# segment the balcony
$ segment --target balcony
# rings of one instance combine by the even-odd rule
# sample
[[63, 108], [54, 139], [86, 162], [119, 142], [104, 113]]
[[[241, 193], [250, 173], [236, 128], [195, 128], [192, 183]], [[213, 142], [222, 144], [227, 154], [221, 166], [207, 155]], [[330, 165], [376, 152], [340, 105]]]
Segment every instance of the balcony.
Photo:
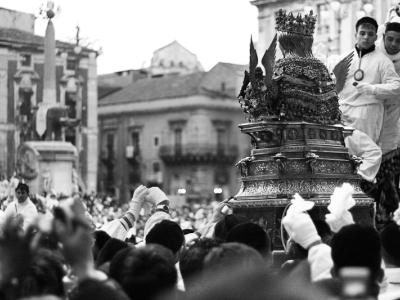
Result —
[[160, 147], [159, 154], [160, 158], [167, 164], [201, 163], [225, 163], [227, 164], [235, 162], [238, 155], [238, 147], [235, 145], [231, 145], [223, 147], [219, 145], [213, 144], [185, 144], [183, 145], [165, 145]]

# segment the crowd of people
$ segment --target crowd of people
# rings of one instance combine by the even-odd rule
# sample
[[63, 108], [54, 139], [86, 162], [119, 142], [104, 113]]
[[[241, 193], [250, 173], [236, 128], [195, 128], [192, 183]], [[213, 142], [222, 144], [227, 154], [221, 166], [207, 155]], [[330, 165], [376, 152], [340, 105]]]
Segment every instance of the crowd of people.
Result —
[[[282, 219], [283, 228], [289, 237], [283, 251], [273, 251], [271, 239], [263, 227], [232, 211], [229, 200], [208, 204], [192, 204], [176, 208], [161, 188], [140, 186], [136, 188], [130, 202], [121, 206], [111, 198], [93, 195], [70, 197], [57, 197], [54, 193], [44, 196], [29, 196], [29, 185], [13, 180], [7, 186], [8, 196], [4, 198], [4, 185], [0, 187], [1, 206], [0, 215], [0, 299], [66, 299], [75, 300], [92, 299], [141, 300], [164, 299], [363, 299], [400, 299], [400, 209], [394, 212], [389, 223], [379, 231], [371, 224], [355, 224], [351, 211], [356, 202], [352, 197], [354, 189], [347, 183], [333, 192], [327, 214], [320, 219], [312, 219], [308, 212], [315, 204], [295, 194]], [[385, 122], [391, 122], [398, 106], [386, 105], [380, 99], [400, 95], [400, 80], [391, 61], [374, 47], [378, 28], [376, 21], [370, 18], [362, 18], [356, 25], [356, 60], [350, 68], [349, 78], [358, 71], [358, 84], [354, 85], [352, 79], [345, 84], [340, 103], [345, 122], [366, 134], [375, 146], [392, 147], [388, 140], [380, 139]], [[400, 53], [400, 24], [387, 23], [383, 40], [389, 55], [396, 49]]]
[[[20, 182], [15, 189], [16, 200], [8, 205], [4, 213], [7, 217], [0, 236], [0, 299], [172, 299], [395, 299], [400, 299], [400, 209], [395, 212], [392, 221], [379, 232], [370, 224], [355, 224], [351, 211], [355, 204], [353, 187], [349, 184], [344, 184], [333, 193], [327, 214], [321, 219], [312, 219], [307, 212], [314, 207], [314, 202], [304, 200], [300, 195], [295, 195], [282, 220], [283, 226], [289, 237], [285, 245], [285, 251], [272, 251], [272, 242], [264, 228], [233, 212], [228, 198], [214, 206], [210, 217], [196, 223], [196, 213], [187, 207], [180, 210], [185, 217], [170, 208], [172, 204], [165, 193], [157, 187], [148, 188], [142, 185], [137, 188], [126, 208], [121, 209], [121, 214], [96, 227], [85, 203], [81, 197], [60, 199], [51, 212], [38, 211], [29, 196], [29, 186]], [[135, 229], [143, 221], [143, 238], [138, 240]], [[200, 208], [201, 214], [206, 215], [208, 209]]]

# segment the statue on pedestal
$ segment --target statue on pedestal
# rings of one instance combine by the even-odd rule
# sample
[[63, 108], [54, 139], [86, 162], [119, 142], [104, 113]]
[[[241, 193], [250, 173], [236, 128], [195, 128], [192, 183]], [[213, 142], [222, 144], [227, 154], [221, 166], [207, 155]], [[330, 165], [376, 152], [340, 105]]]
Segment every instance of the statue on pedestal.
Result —
[[[296, 192], [304, 198], [313, 201], [316, 205], [311, 214], [322, 219], [327, 211], [326, 207], [335, 188], [345, 182], [350, 183], [356, 192], [353, 196], [356, 201], [354, 212], [355, 219], [372, 223], [372, 214], [373, 200], [365, 195], [360, 188], [361, 178], [358, 174], [359, 158], [351, 158], [345, 144], [345, 140], [354, 130], [342, 126], [338, 100], [338, 94], [344, 83], [351, 57], [344, 58], [334, 70], [335, 81], [325, 65], [312, 55], [313, 36], [316, 19], [312, 12], [303, 16], [290, 13], [280, 10], [276, 15], [276, 25], [277, 33], [261, 60], [262, 66], [258, 66], [258, 57], [251, 40], [249, 71], [245, 72], [243, 84], [238, 97], [239, 102], [250, 123], [238, 125], [242, 132], [251, 136], [251, 157], [243, 159], [238, 163], [241, 173], [241, 189], [230, 203], [236, 213], [245, 215], [256, 222], [267, 219], [267, 229], [271, 234], [275, 247], [279, 247], [279, 235], [280, 221], [285, 209]], [[278, 45], [283, 55], [282, 59], [275, 61], [275, 53]]]

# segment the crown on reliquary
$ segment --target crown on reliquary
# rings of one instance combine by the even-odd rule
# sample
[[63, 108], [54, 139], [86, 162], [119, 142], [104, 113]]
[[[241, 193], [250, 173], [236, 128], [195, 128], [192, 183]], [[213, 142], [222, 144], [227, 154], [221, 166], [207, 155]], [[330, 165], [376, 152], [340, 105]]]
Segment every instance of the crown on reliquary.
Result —
[[287, 14], [285, 10], [280, 9], [280, 10], [276, 12], [275, 16], [276, 22], [276, 30], [282, 32], [303, 35], [308, 36], [312, 36], [314, 32], [316, 21], [316, 16], [313, 15], [312, 9], [309, 14], [305, 14], [303, 18], [300, 14], [295, 17], [291, 12]]

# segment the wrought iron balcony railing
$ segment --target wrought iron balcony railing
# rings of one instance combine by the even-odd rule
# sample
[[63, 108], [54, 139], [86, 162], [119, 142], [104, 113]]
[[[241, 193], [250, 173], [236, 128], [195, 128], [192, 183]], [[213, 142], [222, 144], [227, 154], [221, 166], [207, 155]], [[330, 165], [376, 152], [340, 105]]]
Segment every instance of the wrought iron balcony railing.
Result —
[[183, 144], [181, 145], [167, 145], [161, 146], [159, 151], [159, 155], [165, 163], [171, 163], [169, 164], [178, 163], [207, 163], [211, 162], [222, 163], [233, 163], [238, 155], [238, 147], [235, 145], [224, 145], [224, 146], [213, 144]]

